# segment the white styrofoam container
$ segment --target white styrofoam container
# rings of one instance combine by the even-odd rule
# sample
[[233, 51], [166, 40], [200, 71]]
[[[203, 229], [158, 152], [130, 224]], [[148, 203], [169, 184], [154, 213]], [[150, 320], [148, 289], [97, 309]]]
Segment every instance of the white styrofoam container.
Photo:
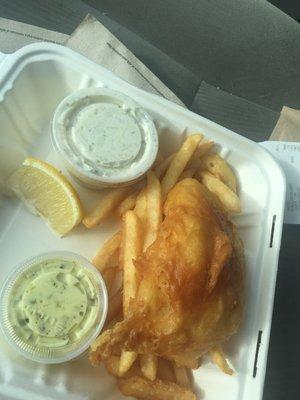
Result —
[[[8, 157], [13, 168], [15, 159], [21, 158], [24, 153], [39, 157], [59, 167], [71, 179], [51, 145], [49, 126], [54, 109], [63, 98], [76, 89], [94, 86], [106, 86], [129, 95], [146, 109], [154, 119], [159, 132], [161, 145], [166, 154], [176, 149], [181, 139], [181, 134], [186, 127], [188, 133], [200, 131], [219, 145], [220, 153], [233, 167], [238, 177], [243, 213], [233, 218], [244, 242], [247, 267], [247, 300], [244, 319], [240, 332], [228, 342], [226, 349], [236, 373], [232, 377], [222, 374], [211, 362], [206, 362], [194, 373], [197, 390], [201, 398], [209, 400], [260, 400], [262, 396], [271, 323], [274, 293], [283, 219], [285, 192], [285, 181], [282, 171], [270, 155], [255, 143], [160, 97], [145, 92], [123, 81], [108, 71], [71, 50], [57, 45], [39, 43], [27, 46], [11, 55], [0, 55], [0, 119], [1, 123], [0, 140], [0, 174], [1, 170], [1, 159]], [[71, 399], [122, 399], [113, 378], [108, 375], [102, 366], [95, 368], [91, 367], [87, 358], [60, 365], [42, 365], [25, 360], [11, 350], [0, 336], [0, 398], [30, 400]], [[80, 226], [64, 239], [54, 236], [41, 219], [31, 214], [16, 200], [4, 198], [0, 206], [0, 253], [1, 259], [0, 286], [12, 268], [24, 259], [44, 251], [61, 250], [74, 251], [90, 259], [106, 237], [118, 227], [110, 221], [102, 227], [88, 231]], [[103, 195], [81, 187], [74, 181], [87, 210]]]

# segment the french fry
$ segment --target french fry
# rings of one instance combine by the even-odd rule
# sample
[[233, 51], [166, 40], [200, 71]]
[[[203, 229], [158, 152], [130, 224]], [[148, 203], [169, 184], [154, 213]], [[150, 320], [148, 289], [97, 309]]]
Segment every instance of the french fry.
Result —
[[225, 374], [232, 375], [234, 372], [229, 366], [226, 359], [225, 355], [221, 347], [219, 346], [217, 346], [211, 350], [210, 353], [212, 360]]
[[195, 150], [188, 163], [188, 167], [192, 166], [193, 163], [197, 161], [200, 157], [202, 152], [203, 146], [202, 148], [203, 143], [202, 142], [202, 138]]
[[206, 186], [210, 191], [216, 195], [227, 211], [237, 213], [241, 212], [241, 206], [240, 201], [237, 195], [227, 186], [221, 181], [209, 172], [199, 170], [197, 176], [200, 180], [204, 186]]
[[[140, 231], [141, 237], [140, 239], [142, 242], [143, 238], [143, 231], [142, 233], [143, 228], [146, 224], [147, 203], [146, 194], [146, 189], [144, 186], [137, 195], [136, 202], [134, 209], [134, 212], [139, 219], [141, 227], [140, 226]], [[119, 265], [123, 267], [123, 241], [121, 241], [120, 251], [119, 258]]]
[[126, 211], [131, 210], [135, 207], [136, 202], [138, 194], [138, 191], [133, 191], [135, 192], [131, 193], [126, 197], [125, 198], [117, 208], [116, 210], [116, 214], [118, 217], [122, 217], [125, 213]]
[[144, 251], [156, 240], [159, 228], [162, 221], [162, 208], [161, 187], [160, 182], [153, 172], [149, 171], [147, 175], [146, 198], [147, 204], [146, 227], [143, 249]]
[[[142, 239], [141, 224], [134, 211], [127, 211], [124, 216], [123, 223], [122, 254], [123, 268], [123, 312], [124, 316], [128, 315], [130, 302], [136, 295], [136, 274], [134, 262], [142, 250]], [[127, 351], [123, 351], [121, 355], [119, 369], [119, 375], [122, 376], [131, 366], [137, 357], [136, 352]]]
[[111, 189], [95, 208], [87, 215], [83, 218], [82, 222], [87, 228], [91, 228], [95, 227], [100, 224], [108, 217], [109, 217], [126, 196], [130, 190], [130, 187], [121, 187], [119, 188]]
[[169, 382], [164, 382], [160, 380], [150, 381], [140, 377], [137, 376], [126, 379], [119, 379], [118, 384], [120, 391], [126, 396], [130, 396], [135, 397], [139, 399], [152, 400], [196, 400], [195, 394], [191, 391], [186, 389], [179, 386], [175, 383]]
[[209, 152], [215, 144], [213, 141], [207, 141], [209, 142], [204, 142], [199, 144], [198, 149], [198, 154], [197, 154], [199, 158], [200, 158], [205, 154]]
[[[144, 251], [156, 240], [158, 233], [159, 227], [162, 221], [162, 208], [161, 187], [159, 179], [158, 179], [153, 171], [149, 171], [147, 175], [146, 197], [147, 203], [146, 227], [145, 232], [143, 249]], [[157, 356], [150, 354], [141, 354], [140, 359], [141, 371], [145, 377], [152, 381], [156, 378], [157, 368]]]
[[[135, 212], [140, 218], [143, 224], [146, 228], [145, 243], [147, 246], [153, 242], [157, 235], [158, 228], [161, 222], [162, 216], [161, 193], [160, 183], [153, 172], [149, 171], [147, 178], [147, 187], [140, 192], [136, 202]], [[143, 367], [143, 371], [150, 379], [155, 379], [157, 364], [156, 357], [149, 355], [149, 357], [145, 357], [141, 356], [141, 364]], [[120, 374], [125, 373], [128, 368], [136, 358], [136, 354], [132, 352], [123, 352], [121, 356], [120, 365]], [[124, 296], [124, 315], [126, 315], [126, 301]], [[124, 280], [124, 289], [127, 283]], [[125, 261], [123, 258], [123, 263], [125, 267]], [[140, 234], [140, 239], [142, 236], [142, 231]], [[126, 244], [124, 244], [124, 249], [126, 248]]]
[[119, 368], [119, 376], [123, 376], [131, 367], [137, 358], [137, 353], [132, 351], [122, 351], [120, 359]]
[[214, 145], [214, 142], [212, 141], [208, 141], [210, 142], [200, 142], [192, 157], [191, 158], [190, 162], [188, 164], [188, 168], [195, 168], [197, 171], [201, 166], [201, 157], [202, 157], [210, 151]]
[[121, 232], [117, 232], [117, 233], [107, 240], [104, 244], [99, 250], [94, 257], [92, 261], [92, 262], [102, 273], [107, 268], [111, 266], [110, 264], [112, 260], [118, 251], [121, 243]]
[[146, 226], [147, 208], [147, 196], [146, 187], [142, 189], [141, 190], [137, 197], [136, 204], [134, 210], [135, 213], [139, 219], [143, 228], [144, 227]]
[[192, 178], [196, 172], [196, 169], [194, 168], [189, 168], [185, 170], [184, 170], [180, 176], [178, 180], [179, 181], [180, 181], [187, 178]]
[[141, 228], [140, 222], [138, 218], [133, 211], [126, 211], [123, 222], [123, 236], [122, 240], [123, 254], [123, 310], [125, 317], [128, 313], [129, 309], [130, 300], [135, 297], [136, 293], [136, 274], [134, 262], [142, 251]]
[[176, 154], [177, 153], [173, 153], [164, 160], [159, 164], [155, 167], [154, 171], [158, 179], [161, 179], [162, 177], [165, 173], [169, 166]]
[[236, 177], [227, 162], [223, 159], [217, 154], [205, 154], [202, 158], [202, 163], [203, 167], [219, 179], [229, 187], [232, 191], [236, 193], [237, 187]]
[[179, 386], [189, 388], [191, 387], [190, 373], [185, 366], [180, 366], [175, 363], [174, 364], [174, 371], [177, 383]]
[[140, 357], [140, 366], [142, 374], [148, 379], [152, 381], [154, 381], [156, 377], [157, 371], [157, 367], [158, 363], [157, 360], [157, 356], [152, 354], [141, 354]]
[[171, 162], [162, 181], [162, 194], [163, 200], [167, 195], [170, 190], [171, 190], [178, 180], [192, 156], [202, 138], [202, 134], [196, 134], [188, 137], [183, 144]]
[[[120, 376], [119, 375], [119, 370], [120, 358], [121, 357], [112, 355], [105, 362], [105, 366], [107, 370], [108, 373], [116, 377]], [[140, 376], [141, 374], [137, 363], [134, 363], [130, 369], [124, 374], [124, 378], [128, 378], [134, 376]]]

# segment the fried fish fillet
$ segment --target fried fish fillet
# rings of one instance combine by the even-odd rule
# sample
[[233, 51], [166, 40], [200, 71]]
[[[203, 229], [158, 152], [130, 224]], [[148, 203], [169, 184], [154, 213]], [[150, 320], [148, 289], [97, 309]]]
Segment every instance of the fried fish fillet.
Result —
[[165, 219], [162, 224], [156, 241], [135, 261], [137, 278], [137, 294], [135, 299], [131, 301], [128, 316], [110, 330], [105, 331], [91, 346], [90, 359], [94, 365], [107, 358], [116, 351], [129, 350], [139, 353], [152, 353], [173, 360], [182, 365], [188, 365], [213, 347], [229, 339], [238, 329], [241, 320], [244, 300], [244, 264], [243, 247], [235, 228], [212, 194], [195, 179], [183, 179], [170, 192], [164, 206]]

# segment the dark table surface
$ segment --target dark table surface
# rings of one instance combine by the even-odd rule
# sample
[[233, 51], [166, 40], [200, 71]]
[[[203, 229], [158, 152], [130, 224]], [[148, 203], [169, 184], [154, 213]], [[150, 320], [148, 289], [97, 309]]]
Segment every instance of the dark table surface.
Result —
[[[282, 105], [300, 109], [300, 25], [264, 0], [195, 0], [88, 0], [84, 2], [72, 0], [0, 0], [0, 16], [70, 34], [89, 11], [111, 31], [191, 108], [203, 115], [256, 141], [266, 140], [272, 130]], [[299, 359], [300, 353], [300, 291], [300, 225], [284, 225], [280, 256], [264, 395], [263, 400], [300, 399]], [[263, 117], [254, 104], [264, 107]], [[237, 118], [238, 113], [244, 118]]]

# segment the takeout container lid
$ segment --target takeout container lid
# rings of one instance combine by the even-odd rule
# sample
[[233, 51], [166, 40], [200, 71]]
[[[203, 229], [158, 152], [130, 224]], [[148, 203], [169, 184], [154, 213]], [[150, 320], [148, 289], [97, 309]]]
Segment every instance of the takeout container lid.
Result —
[[[85, 258], [75, 253], [64, 251], [54, 251], [37, 255], [18, 264], [12, 271], [7, 278], [2, 288], [0, 295], [1, 306], [0, 325], [2, 331], [9, 344], [18, 352], [25, 357], [33, 361], [49, 364], [53, 364], [65, 362], [79, 357], [85, 352], [100, 333], [106, 319], [108, 304], [108, 297], [105, 283], [99, 271]], [[42, 350], [42, 346], [36, 349], [32, 346], [27, 344], [16, 333], [12, 325], [8, 314], [11, 292], [20, 275], [31, 269], [35, 265], [41, 262], [54, 259], [75, 261], [90, 277], [96, 290], [98, 306], [96, 318], [94, 323], [87, 335], [66, 349], [60, 347], [57, 354], [46, 348]]]
[[[88, 187], [95, 188], [129, 185], [142, 178], [155, 161], [158, 150], [158, 137], [155, 125], [151, 117], [141, 106], [128, 96], [111, 89], [103, 87], [96, 87], [77, 90], [62, 100], [55, 110], [52, 121], [51, 132], [53, 145], [64, 161], [69, 171]], [[111, 143], [109, 149], [114, 155], [120, 149], [130, 153], [129, 158], [116, 167], [112, 165], [113, 156], [111, 162], [106, 162], [102, 159], [91, 162], [86, 151], [81, 151], [74, 143], [74, 137], [79, 134], [78, 121], [85, 111], [89, 113], [89, 120], [99, 118], [97, 111], [91, 112], [91, 107], [111, 107], [130, 121], [131, 125], [135, 127], [137, 134], [133, 140], [133, 134], [122, 125], [119, 125], [123, 132], [119, 141], [116, 140], [113, 125], [122, 124], [117, 119], [110, 123], [110, 129], [104, 133], [96, 132], [96, 136], [101, 134], [102, 142], [101, 148], [107, 142]], [[107, 116], [108, 121], [114, 117], [113, 109]], [[101, 123], [97, 123], [97, 129], [101, 130]], [[116, 165], [119, 160], [114, 160]]]

